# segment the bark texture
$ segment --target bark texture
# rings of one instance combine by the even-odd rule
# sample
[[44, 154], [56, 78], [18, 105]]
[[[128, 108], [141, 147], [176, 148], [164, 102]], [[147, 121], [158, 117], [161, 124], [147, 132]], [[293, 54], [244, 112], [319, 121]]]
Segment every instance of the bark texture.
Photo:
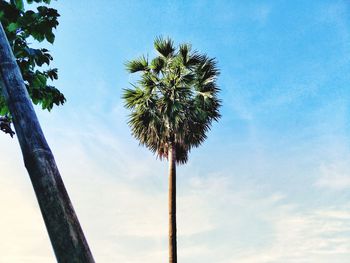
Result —
[[1, 23], [0, 24], [0, 83], [3, 93], [8, 105], [13, 118], [13, 122], [22, 152], [25, 166], [29, 174], [41, 211], [58, 263], [93, 263], [94, 261], [86, 240], [65, 188], [51, 151], [44, 136], [23, 81], [20, 71], [7, 39]]
[[169, 186], [169, 263], [177, 263], [177, 240], [176, 217], [176, 152], [174, 144], [173, 143], [169, 150]]

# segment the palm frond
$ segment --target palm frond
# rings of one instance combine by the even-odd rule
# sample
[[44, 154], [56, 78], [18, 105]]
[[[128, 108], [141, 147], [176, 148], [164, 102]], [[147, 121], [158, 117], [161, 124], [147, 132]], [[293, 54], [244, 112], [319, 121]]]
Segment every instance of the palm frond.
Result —
[[214, 82], [220, 73], [216, 65], [217, 64], [215, 59], [213, 58], [208, 58], [207, 56], [203, 56], [200, 61], [199, 65], [196, 70], [199, 77], [199, 79], [200, 85], [204, 85], [210, 82]]
[[129, 73], [133, 73], [141, 71], [145, 71], [149, 70], [148, 61], [144, 56], [143, 56], [139, 58], [131, 61], [127, 61], [125, 64], [126, 69]]
[[143, 89], [133, 85], [134, 87], [134, 89], [124, 89], [124, 92], [122, 96], [125, 102], [125, 107], [128, 108], [132, 109], [136, 107], [141, 104], [142, 104], [142, 102], [145, 98], [145, 94], [143, 90]]
[[170, 37], [164, 39], [162, 36], [160, 36], [156, 38], [154, 42], [154, 46], [156, 50], [162, 56], [166, 58], [171, 57], [174, 53], [175, 49], [173, 41], [169, 38]]
[[151, 63], [150, 67], [154, 72], [155, 74], [159, 74], [163, 69], [165, 65], [165, 62], [163, 57], [157, 57], [151, 61]]
[[200, 64], [203, 59], [203, 55], [200, 54], [196, 51], [194, 51], [189, 57], [187, 62], [187, 66], [190, 67], [196, 66], [196, 65]]
[[181, 58], [183, 65], [187, 66], [188, 61], [190, 57], [191, 47], [191, 45], [189, 44], [180, 44], [179, 47], [179, 57]]

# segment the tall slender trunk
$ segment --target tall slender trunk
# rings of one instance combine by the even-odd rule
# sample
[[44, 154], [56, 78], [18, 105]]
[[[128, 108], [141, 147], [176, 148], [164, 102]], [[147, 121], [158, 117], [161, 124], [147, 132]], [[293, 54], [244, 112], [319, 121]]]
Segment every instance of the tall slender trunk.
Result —
[[93, 263], [94, 261], [86, 240], [65, 188], [51, 151], [46, 141], [24, 84], [23, 79], [1, 24], [0, 22], [0, 82], [3, 93], [10, 110], [24, 160], [25, 166], [29, 174], [42, 214], [58, 263]]
[[169, 151], [168, 157], [169, 161], [169, 263], [177, 263], [177, 246], [176, 213], [176, 152], [174, 144], [171, 144]]

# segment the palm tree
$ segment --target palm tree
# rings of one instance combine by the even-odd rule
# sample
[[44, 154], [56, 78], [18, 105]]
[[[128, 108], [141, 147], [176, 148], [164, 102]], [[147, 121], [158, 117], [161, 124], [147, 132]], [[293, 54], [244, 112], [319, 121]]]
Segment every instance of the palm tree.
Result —
[[159, 55], [150, 61], [144, 56], [126, 63], [127, 71], [131, 73], [140, 72], [140, 80], [130, 88], [124, 90], [123, 98], [125, 102], [125, 107], [131, 110], [128, 123], [131, 128], [133, 136], [137, 138], [141, 144], [147, 147], [161, 159], [168, 159], [169, 163], [169, 263], [177, 263], [176, 220], [176, 164], [183, 164], [187, 162], [189, 151], [194, 147], [198, 147], [206, 138], [206, 133], [209, 129], [213, 120], [217, 121], [220, 117], [219, 109], [220, 101], [217, 96], [219, 91], [216, 81], [219, 74], [215, 59], [191, 50], [191, 44], [182, 44], [175, 48], [173, 41], [169, 38], [157, 37], [154, 42], [154, 47]]

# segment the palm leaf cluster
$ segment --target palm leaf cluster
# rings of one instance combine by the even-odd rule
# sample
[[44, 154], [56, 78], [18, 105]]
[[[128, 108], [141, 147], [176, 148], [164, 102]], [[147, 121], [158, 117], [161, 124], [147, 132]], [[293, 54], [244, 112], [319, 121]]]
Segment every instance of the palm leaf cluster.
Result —
[[213, 120], [217, 121], [220, 116], [219, 110], [220, 102], [217, 96], [219, 91], [216, 81], [219, 74], [216, 60], [192, 50], [191, 45], [187, 44], [182, 44], [175, 48], [173, 41], [169, 38], [158, 37], [153, 43], [158, 55], [150, 61], [144, 56], [126, 63], [126, 69], [131, 73], [140, 73], [140, 80], [124, 91], [123, 97], [125, 101], [125, 106], [131, 110], [128, 122], [133, 134], [138, 140], [161, 158], [167, 158], [169, 147], [174, 144], [176, 151], [176, 163], [185, 163], [188, 158], [188, 154], [191, 148], [199, 146], [206, 138], [206, 134], [210, 127]]

